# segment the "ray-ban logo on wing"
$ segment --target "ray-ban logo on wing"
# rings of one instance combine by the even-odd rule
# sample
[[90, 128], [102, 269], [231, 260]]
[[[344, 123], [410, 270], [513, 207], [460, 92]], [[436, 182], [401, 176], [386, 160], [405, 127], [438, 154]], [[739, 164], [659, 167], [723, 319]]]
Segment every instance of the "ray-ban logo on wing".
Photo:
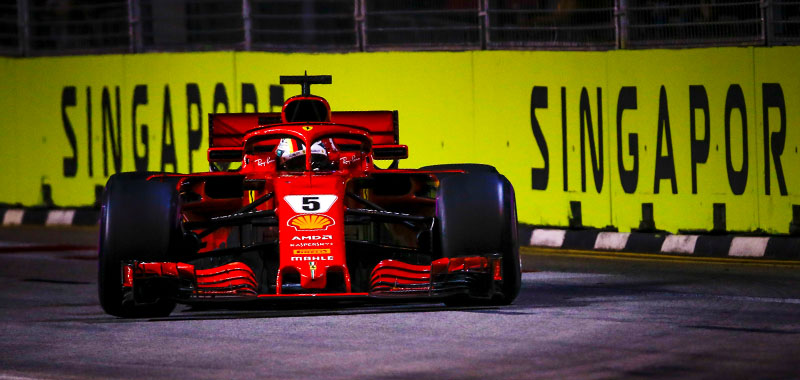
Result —
[[325, 230], [330, 226], [335, 224], [333, 219], [326, 215], [318, 214], [301, 214], [293, 217], [288, 220], [287, 225], [293, 227], [297, 231], [302, 231]]

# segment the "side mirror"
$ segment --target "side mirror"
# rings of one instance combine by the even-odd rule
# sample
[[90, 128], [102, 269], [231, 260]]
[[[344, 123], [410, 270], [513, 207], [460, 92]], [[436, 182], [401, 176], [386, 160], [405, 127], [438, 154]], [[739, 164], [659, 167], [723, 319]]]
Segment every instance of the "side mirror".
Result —
[[208, 158], [209, 162], [237, 162], [242, 160], [243, 156], [243, 147], [217, 147], [213, 148], [208, 148]]
[[373, 147], [373, 158], [376, 160], [393, 160], [404, 159], [408, 158], [408, 145], [377, 145]]

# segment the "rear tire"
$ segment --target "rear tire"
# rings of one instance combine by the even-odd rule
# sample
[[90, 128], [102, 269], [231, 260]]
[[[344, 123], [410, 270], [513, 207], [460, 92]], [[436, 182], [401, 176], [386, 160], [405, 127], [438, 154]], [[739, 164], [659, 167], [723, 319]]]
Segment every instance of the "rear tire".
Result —
[[[515, 196], [512, 184], [503, 175], [486, 171], [474, 171], [469, 173], [446, 176], [442, 178], [436, 200], [436, 215], [440, 224], [439, 243], [442, 257], [448, 258], [470, 256], [480, 256], [496, 253], [502, 254], [503, 268], [502, 294], [492, 299], [491, 303], [504, 305], [509, 304], [517, 297], [521, 284], [521, 270], [520, 266]], [[448, 300], [447, 304], [464, 305], [464, 297]]]
[[147, 177], [154, 173], [121, 173], [112, 176], [108, 181], [103, 196], [100, 225], [98, 275], [98, 291], [100, 303], [105, 312], [112, 315], [125, 318], [168, 316], [175, 307], [175, 302], [165, 298], [158, 298], [155, 302], [146, 304], [136, 304], [132, 298], [123, 294], [122, 281], [122, 262], [129, 260], [152, 261], [165, 261], [170, 252], [180, 249], [179, 244], [181, 240], [179, 206], [175, 181], [147, 181]]

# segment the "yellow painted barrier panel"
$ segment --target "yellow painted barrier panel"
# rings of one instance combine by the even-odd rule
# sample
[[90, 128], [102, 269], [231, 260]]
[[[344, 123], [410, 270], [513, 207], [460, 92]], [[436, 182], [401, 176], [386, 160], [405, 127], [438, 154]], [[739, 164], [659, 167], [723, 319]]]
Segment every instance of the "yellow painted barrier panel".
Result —
[[[43, 185], [56, 192], [52, 196], [66, 195], [57, 199], [57, 204], [90, 204], [94, 201], [93, 186], [86, 173], [87, 161], [93, 158], [96, 164], [100, 164], [102, 156], [92, 155], [88, 147], [102, 148], [100, 114], [96, 112], [92, 134], [87, 129], [87, 120], [78, 115], [85, 115], [88, 108], [93, 107], [99, 110], [101, 90], [122, 82], [122, 56], [100, 56], [91, 58], [75, 57], [19, 59], [13, 61], [14, 75], [6, 83], [13, 89], [2, 92], [11, 99], [15, 113], [2, 115], [4, 128], [12, 128], [15, 132], [15, 139], [6, 141], [13, 152], [3, 164], [16, 169], [16, 173], [10, 175], [2, 170], [2, 183], [9, 185], [3, 193], [2, 201], [10, 203], [40, 204], [44, 202]], [[86, 100], [89, 93], [94, 101], [91, 106]], [[103, 177], [96, 174], [98, 184], [104, 183]], [[83, 169], [82, 176], [78, 178], [76, 169]]]
[[637, 229], [642, 222], [653, 221], [656, 228], [671, 231], [724, 229], [735, 231], [750, 231], [758, 228], [758, 204], [756, 114], [754, 94], [752, 48], [729, 48], [725, 49], [702, 49], [638, 51], [621, 51], [609, 55], [609, 129], [614, 138], [611, 164], [613, 168], [612, 183], [613, 224], [621, 230]]
[[16, 192], [17, 187], [14, 185], [16, 178], [20, 176], [18, 166], [12, 163], [17, 161], [20, 153], [16, 142], [18, 139], [17, 135], [24, 129], [17, 125], [16, 101], [13, 95], [18, 91], [13, 80], [16, 74], [17, 65], [14, 59], [0, 57], [0, 91], [2, 91], [2, 95], [0, 95], [0, 130], [0, 164], [7, 166], [0, 171], [0, 202], [8, 202], [13, 200], [12, 194]]
[[[584, 225], [605, 227], [611, 225], [609, 140], [607, 80], [605, 76], [608, 54], [598, 52], [581, 53], [580, 59], [576, 59], [573, 52], [476, 52], [474, 61], [475, 103], [476, 127], [483, 132], [474, 152], [481, 162], [493, 164], [515, 184], [520, 220], [539, 225], [567, 225], [569, 218]], [[575, 208], [577, 204], [572, 202], [580, 202], [580, 212]]]
[[800, 223], [800, 132], [800, 47], [773, 48], [755, 49], [755, 107], [757, 114], [755, 122], [758, 150], [756, 179], [759, 184], [758, 208], [759, 212], [759, 227], [764, 230], [784, 233], [788, 231], [793, 220]]
[[19, 59], [0, 59], [0, 88], [6, 96], [0, 99], [0, 136], [3, 140], [0, 202], [34, 205], [51, 201], [60, 206], [92, 205], [108, 176], [119, 171], [141, 170], [186, 172], [207, 170], [208, 112], [278, 111], [284, 99], [299, 92], [298, 86], [280, 86], [279, 75], [333, 74], [333, 85], [316, 85], [312, 91], [327, 98], [335, 110], [398, 110], [400, 114], [400, 141], [410, 146], [410, 158], [400, 165], [410, 168], [439, 163], [476, 162], [494, 165], [515, 184], [520, 220], [535, 225], [609, 227], [624, 231], [654, 228], [671, 232], [716, 229], [789, 233], [791, 222], [800, 222], [798, 156], [800, 105], [799, 48], [783, 47], [590, 52], [401, 52], [334, 54], [289, 54], [250, 52], [174, 53]]
[[128, 120], [124, 120], [123, 166], [128, 169], [175, 172], [187, 172], [208, 171], [209, 167], [206, 155], [208, 144], [208, 114], [215, 112], [237, 112], [238, 96], [235, 86], [235, 72], [232, 64], [234, 53], [226, 52], [192, 54], [155, 54], [126, 56], [125, 61], [125, 81], [122, 112]]
[[95, 199], [95, 187], [104, 185], [106, 177], [118, 170], [124, 170], [116, 158], [121, 156], [120, 145], [130, 136], [122, 135], [121, 125], [123, 112], [120, 108], [124, 87], [124, 71], [123, 56], [119, 55], [88, 57], [37, 58], [25, 62], [16, 79], [19, 88], [28, 88], [20, 93], [19, 103], [20, 117], [27, 125], [36, 127], [27, 129], [22, 140], [22, 148], [35, 147], [35, 160], [26, 160], [23, 164], [23, 173], [41, 173], [39, 177], [24, 175], [19, 179], [25, 183], [24, 204], [34, 197], [39, 201], [43, 200], [42, 185], [49, 186], [56, 204], [91, 204]]
[[197, 54], [156, 54], [125, 56], [117, 55], [81, 57], [38, 58], [13, 61], [15, 75], [7, 82], [17, 89], [10, 98], [16, 115], [0, 115], [16, 136], [7, 140], [13, 153], [3, 162], [16, 168], [16, 173], [2, 172], [3, 183], [15, 184], [4, 189], [1, 200], [8, 203], [43, 204], [48, 193], [56, 205], [92, 205], [109, 176], [117, 172], [139, 170], [181, 172], [207, 170], [207, 114], [215, 107], [220, 110], [237, 99], [225, 97], [225, 88], [233, 88], [233, 53], [201, 53]]
[[[775, 190], [767, 194], [764, 183], [765, 139], [762, 129], [761, 83], [752, 76], [757, 66], [753, 48], [623, 51], [603, 53], [581, 53], [578, 60], [572, 53], [544, 52], [476, 52], [475, 67], [476, 125], [496, 125], [495, 131], [509, 136], [485, 151], [502, 154], [482, 159], [497, 166], [515, 182], [521, 220], [540, 225], [609, 227], [624, 231], [642, 229], [691, 232], [700, 230], [788, 232], [796, 199], [775, 200]], [[762, 49], [776, 69], [770, 70], [783, 87], [798, 88], [791, 75], [783, 75], [778, 67], [795, 67], [798, 50]], [[773, 100], [770, 116], [777, 140], [782, 140], [778, 100]], [[773, 190], [778, 186], [777, 165], [772, 165]], [[516, 112], [496, 112], [513, 108]]]

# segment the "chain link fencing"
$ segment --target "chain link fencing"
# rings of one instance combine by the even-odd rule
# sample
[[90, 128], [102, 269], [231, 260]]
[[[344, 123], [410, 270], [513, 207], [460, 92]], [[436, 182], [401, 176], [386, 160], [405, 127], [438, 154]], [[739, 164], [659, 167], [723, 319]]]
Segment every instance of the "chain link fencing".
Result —
[[134, 42], [134, 51], [144, 51], [223, 50], [243, 48], [244, 21], [241, 2], [220, 0], [140, 0], [129, 2], [139, 24], [135, 24], [131, 38]]
[[308, 1], [286, 0], [250, 0], [249, 15], [250, 25], [249, 34], [244, 35], [248, 49], [290, 51], [298, 50], [305, 51], [355, 51], [359, 50], [359, 42], [356, 17], [358, 10], [355, 0], [326, 0]]
[[18, 14], [18, 46], [21, 54], [28, 55], [81, 54], [96, 52], [125, 52], [129, 50], [129, 32], [128, 5], [126, 1], [54, 0], [28, 0], [26, 1], [17, 1], [16, 6]]
[[23, 56], [164, 51], [231, 50], [289, 51], [342, 51], [522, 49], [602, 50], [665, 47], [792, 45], [800, 43], [800, 0], [4, 0], [0, 5], [0, 55]]
[[494, 49], [511, 48], [563, 48], [586, 49], [613, 49], [616, 45], [615, 5], [613, 0], [602, 0], [581, 2], [552, 0], [548, 1], [522, 0], [491, 0], [487, 9], [488, 17], [487, 46]]
[[7, 55], [17, 55], [22, 53], [20, 50], [18, 30], [18, 13], [16, 3], [0, 3], [0, 54]]
[[759, 45], [765, 40], [762, 9], [760, 1], [726, 1], [722, 0], [674, 1], [631, 0], [628, 9], [628, 29], [629, 47], [668, 46], [725, 45]]
[[767, 24], [768, 39], [773, 45], [800, 44], [800, 1], [794, 0], [772, 0], [771, 7], [767, 8], [768, 19], [772, 21]]

